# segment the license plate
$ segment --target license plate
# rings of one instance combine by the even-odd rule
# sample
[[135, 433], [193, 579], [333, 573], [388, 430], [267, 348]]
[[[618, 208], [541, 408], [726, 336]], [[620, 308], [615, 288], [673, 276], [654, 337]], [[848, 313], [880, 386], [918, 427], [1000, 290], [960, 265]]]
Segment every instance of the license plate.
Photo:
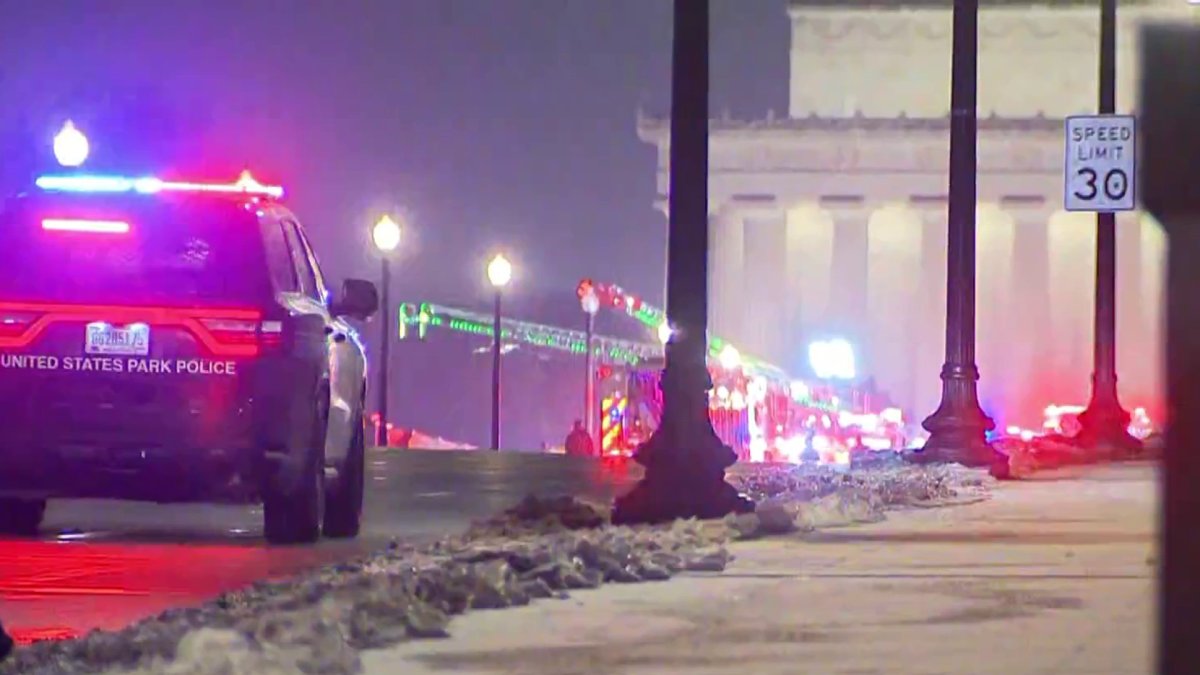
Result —
[[85, 353], [95, 355], [122, 355], [145, 356], [149, 354], [149, 326], [144, 324], [135, 324], [121, 327], [99, 322], [88, 325], [86, 330]]

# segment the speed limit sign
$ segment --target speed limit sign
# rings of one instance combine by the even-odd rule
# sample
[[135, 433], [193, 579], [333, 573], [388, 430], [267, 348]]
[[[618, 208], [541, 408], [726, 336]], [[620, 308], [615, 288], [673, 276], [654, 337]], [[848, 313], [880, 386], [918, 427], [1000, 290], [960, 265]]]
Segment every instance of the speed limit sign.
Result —
[[1136, 119], [1129, 115], [1070, 116], [1066, 121], [1065, 209], [1069, 211], [1112, 212], [1134, 210], [1136, 202]]

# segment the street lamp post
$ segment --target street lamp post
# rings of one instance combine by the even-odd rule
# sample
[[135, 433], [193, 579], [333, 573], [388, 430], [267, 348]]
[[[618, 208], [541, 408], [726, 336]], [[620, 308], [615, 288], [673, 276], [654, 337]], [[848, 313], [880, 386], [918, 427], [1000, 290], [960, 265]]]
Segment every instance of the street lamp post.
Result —
[[388, 444], [388, 409], [390, 353], [391, 332], [390, 321], [390, 257], [399, 246], [401, 238], [401, 226], [389, 216], [383, 215], [372, 228], [372, 240], [380, 254], [381, 264], [381, 284], [379, 370], [377, 400], [378, 423], [375, 433], [375, 446], [383, 447]]
[[675, 0], [672, 66], [672, 98], [668, 218], [667, 311], [672, 333], [665, 347], [666, 363], [662, 376], [663, 410], [661, 419], [651, 438], [637, 449], [634, 460], [645, 467], [644, 477], [629, 493], [616, 500], [612, 518], [615, 524], [663, 522], [686, 517], [719, 518], [731, 513], [753, 510], [754, 505], [724, 480], [726, 469], [736, 462], [736, 454], [718, 438], [710, 422], [708, 395], [713, 383], [707, 368], [707, 326], [708, 192], [709, 0]]
[[918, 456], [922, 459], [951, 461], [970, 466], [990, 466], [996, 455], [986, 441], [986, 432], [994, 428], [994, 423], [980, 408], [977, 390], [978, 371], [975, 361], [975, 315], [977, 166], [977, 74], [979, 0], [955, 0], [953, 10], [948, 226], [946, 360], [941, 372], [943, 385], [940, 406], [922, 423], [931, 436]]
[[513, 271], [511, 263], [502, 254], [498, 254], [489, 263], [486, 271], [488, 279], [494, 290], [491, 402], [491, 449], [499, 452], [501, 439], [501, 359], [502, 337], [502, 296], [503, 290], [511, 280]]
[[585, 337], [585, 381], [584, 404], [584, 427], [590, 438], [595, 442], [595, 387], [596, 381], [594, 357], [594, 340], [595, 318], [600, 306], [600, 301], [594, 289], [589, 286], [584, 289], [582, 283], [580, 296], [581, 306], [586, 316]]
[[[1079, 416], [1081, 428], [1078, 439], [1081, 445], [1096, 448], [1103, 446], [1121, 450], [1136, 450], [1141, 444], [1128, 433], [1129, 413], [1122, 408], [1118, 398], [1116, 366], [1116, 244], [1115, 212], [1097, 212], [1096, 277], [1094, 319], [1094, 361], [1091, 396], [1087, 407]], [[1099, 114], [1104, 115], [1115, 113], [1116, 93], [1116, 34], [1117, 0], [1101, 0], [1099, 72]]]

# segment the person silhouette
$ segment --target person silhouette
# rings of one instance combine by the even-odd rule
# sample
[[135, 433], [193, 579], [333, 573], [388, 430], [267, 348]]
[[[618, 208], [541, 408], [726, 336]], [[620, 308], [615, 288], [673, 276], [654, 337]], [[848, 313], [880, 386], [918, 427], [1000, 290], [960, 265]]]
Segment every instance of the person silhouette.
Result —
[[590, 435], [583, 427], [582, 421], [578, 419], [574, 421], [572, 429], [567, 436], [565, 442], [565, 450], [567, 455], [584, 456], [590, 456], [594, 455], [594, 446], [593, 441]]
[[14, 641], [7, 633], [4, 629], [2, 623], [0, 623], [0, 662], [2, 662], [10, 655], [14, 648]]

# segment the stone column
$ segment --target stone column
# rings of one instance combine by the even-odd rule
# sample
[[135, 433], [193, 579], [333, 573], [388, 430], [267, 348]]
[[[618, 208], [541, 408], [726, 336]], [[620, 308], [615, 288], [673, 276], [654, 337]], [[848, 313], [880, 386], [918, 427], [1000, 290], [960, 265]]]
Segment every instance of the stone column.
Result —
[[1116, 224], [1117, 249], [1116, 274], [1116, 352], [1119, 396], [1127, 410], [1143, 405], [1148, 386], [1152, 350], [1148, 338], [1150, 332], [1141, 291], [1141, 269], [1142, 265], [1140, 220], [1142, 216], [1137, 212], [1117, 213]]
[[867, 339], [868, 269], [868, 221], [870, 214], [862, 200], [823, 200], [823, 209], [831, 220], [834, 232], [832, 275], [826, 329], [849, 340], [856, 345], [861, 345]]
[[806, 365], [806, 345], [816, 334], [826, 329], [830, 314], [833, 286], [836, 282], [834, 275], [835, 228], [832, 219], [813, 202], [788, 209], [786, 217], [787, 303], [788, 314], [785, 361], [779, 364], [797, 375]]
[[786, 340], [786, 309], [789, 303], [788, 288], [786, 217], [783, 210], [764, 210], [744, 211], [744, 283], [739, 300], [744, 308], [744, 314], [739, 331], [742, 337], [731, 337], [739, 349], [749, 354], [778, 364], [784, 361], [787, 353]]
[[919, 414], [914, 409], [916, 395], [914, 353], [919, 314], [912, 309], [921, 285], [922, 269], [923, 225], [918, 212], [902, 204], [884, 207], [871, 214], [868, 223], [867, 325], [869, 337], [862, 346], [864, 353], [864, 371], [874, 375], [880, 387], [888, 393], [896, 403], [912, 414]]
[[1051, 218], [1047, 230], [1048, 275], [1050, 294], [1050, 320], [1046, 330], [1039, 331], [1035, 325], [1029, 328], [1038, 332], [1048, 351], [1039, 365], [1039, 376], [1045, 384], [1038, 389], [1044, 392], [1045, 403], [1085, 405], [1089, 399], [1093, 354], [1096, 226], [1094, 213], [1069, 213], [1060, 211]]
[[1158, 423], [1165, 422], [1165, 382], [1164, 378], [1165, 360], [1165, 285], [1167, 242], [1166, 233], [1158, 222], [1149, 215], [1142, 215], [1138, 226], [1140, 262], [1137, 283], [1138, 293], [1137, 306], [1140, 310], [1137, 320], [1145, 327], [1139, 358], [1143, 360], [1147, 370], [1145, 402], [1129, 401], [1135, 406], [1145, 404]]
[[727, 209], [719, 209], [710, 217], [709, 228], [710, 245], [709, 260], [709, 334], [736, 341], [743, 320], [744, 308], [742, 298], [745, 270], [744, 222], [738, 215]]
[[946, 293], [947, 271], [947, 210], [945, 201], [936, 201], [914, 204], [921, 220], [921, 263], [915, 277], [919, 287], [910, 306], [915, 320], [914, 335], [913, 400], [907, 411], [912, 421], [920, 422], [923, 416], [936, 409], [940, 401], [942, 386], [940, 375], [945, 356], [947, 298]]
[[1053, 212], [1046, 203], [1010, 203], [1005, 204], [1006, 213], [1013, 219], [1015, 227], [1012, 266], [1014, 274], [1008, 318], [997, 326], [1001, 337], [1010, 342], [1009, 354], [1012, 383], [1002, 423], [1037, 429], [1042, 424], [1044, 407], [1053, 402], [1053, 391], [1047, 387], [1054, 381], [1056, 347], [1054, 341], [1051, 301], [1052, 296], [1048, 231]]
[[1013, 325], [1015, 317], [1020, 316], [1019, 305], [1015, 301], [1014, 259], [1016, 248], [1016, 229], [1014, 219], [996, 204], [981, 204], [977, 209], [976, 247], [977, 251], [976, 275], [977, 363], [980, 373], [978, 389], [981, 408], [1002, 428], [1013, 421], [1013, 406], [1019, 398], [1019, 371], [1015, 357], [1017, 351], [1015, 342], [1029, 338], [1016, 334]]

